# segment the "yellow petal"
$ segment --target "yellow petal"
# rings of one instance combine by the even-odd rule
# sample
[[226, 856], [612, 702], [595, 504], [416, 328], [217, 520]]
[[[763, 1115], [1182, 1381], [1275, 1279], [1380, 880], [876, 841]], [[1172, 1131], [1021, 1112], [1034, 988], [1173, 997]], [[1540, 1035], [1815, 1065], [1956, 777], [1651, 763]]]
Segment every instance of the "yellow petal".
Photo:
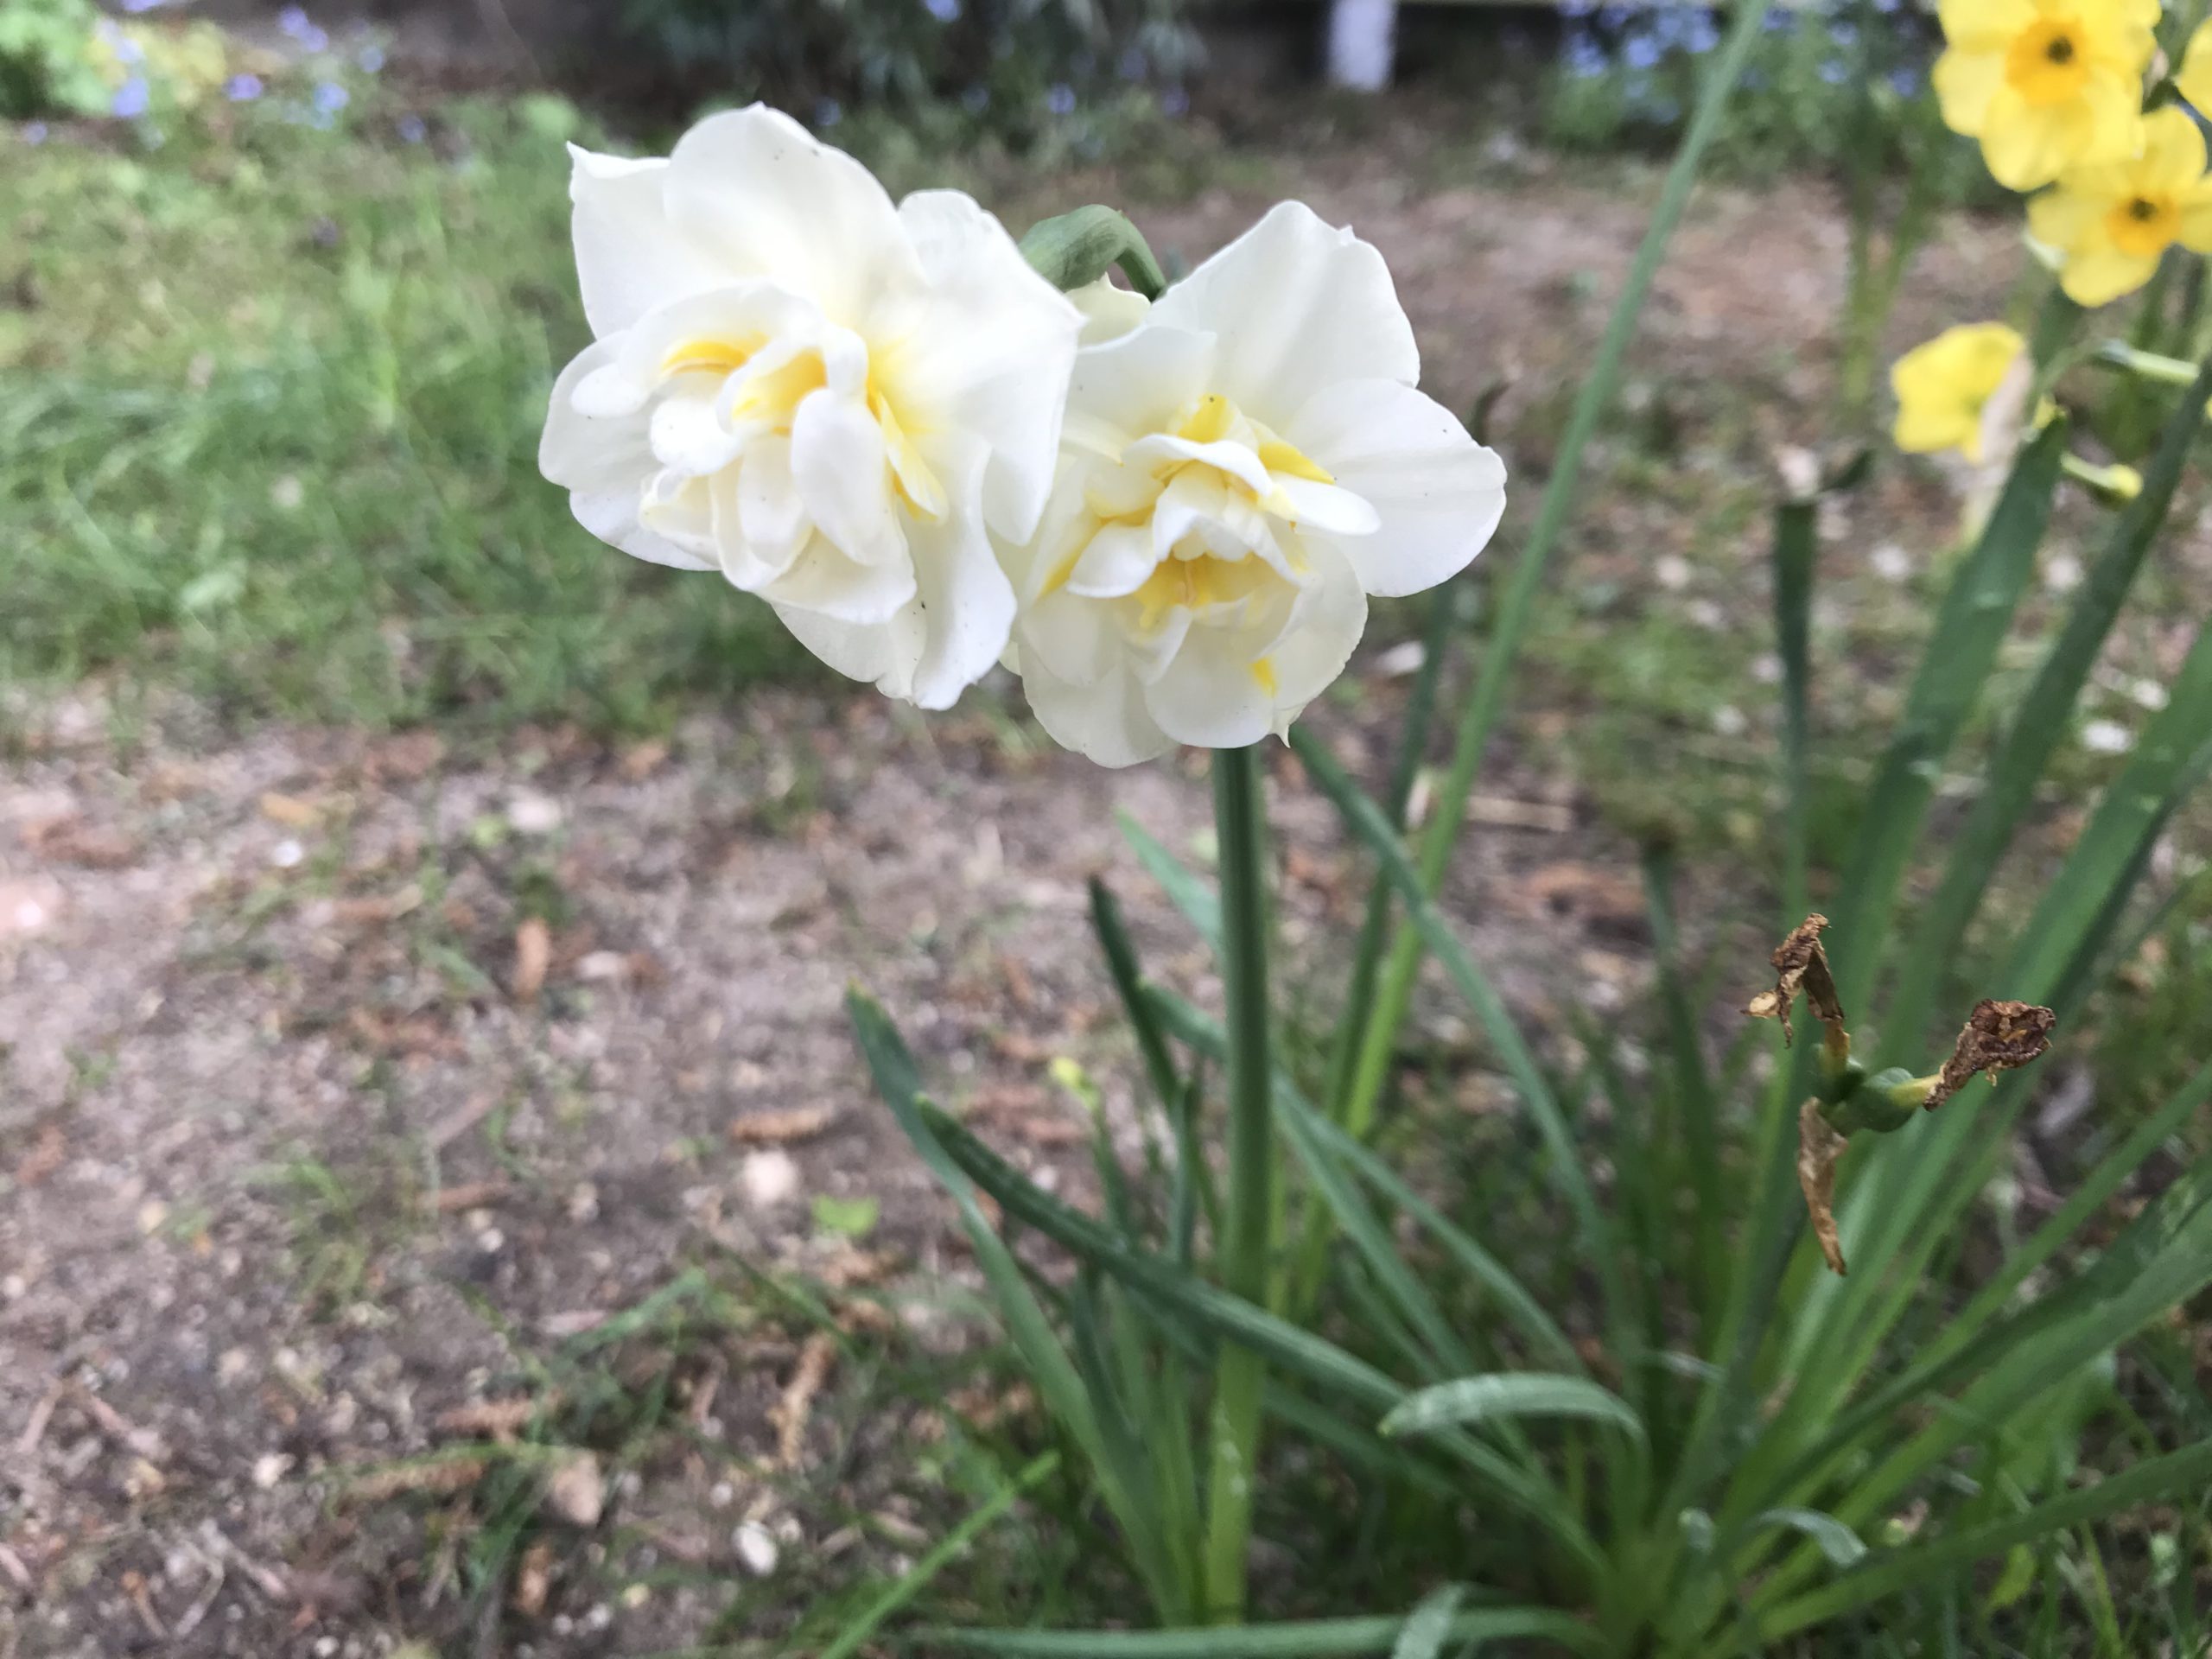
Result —
[[2202, 112], [2212, 108], [2212, 21], [2198, 26], [2188, 43], [2174, 81], [2182, 96]]

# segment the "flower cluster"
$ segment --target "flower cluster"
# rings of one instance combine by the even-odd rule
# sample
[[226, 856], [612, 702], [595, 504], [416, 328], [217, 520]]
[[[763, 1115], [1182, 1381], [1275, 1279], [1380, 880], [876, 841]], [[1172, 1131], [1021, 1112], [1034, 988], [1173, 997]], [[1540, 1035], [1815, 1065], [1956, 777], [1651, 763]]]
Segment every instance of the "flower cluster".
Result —
[[[2030, 239], [2070, 300], [2085, 308], [2104, 306], [2144, 288], [2171, 248], [2212, 253], [2212, 180], [2202, 129], [2192, 110], [2212, 112], [2212, 22], [2199, 26], [2172, 75], [2157, 47], [2162, 0], [1942, 0], [1939, 14], [1947, 44], [1931, 75], [1946, 124], [1978, 141], [1992, 175], [2010, 189], [2032, 194], [2027, 210]], [[1907, 451], [1957, 450], [1977, 465], [1993, 452], [2002, 459], [2004, 429], [2017, 435], [2031, 373], [2024, 341], [2009, 327], [1986, 323], [1954, 329], [1900, 359], [1891, 378], [1900, 406], [1895, 439]]]
[[1503, 509], [1503, 464], [1416, 385], [1419, 353], [1380, 253], [1297, 204], [1285, 204], [1154, 302], [1100, 279], [1065, 295], [1037, 271], [995, 219], [959, 192], [921, 191], [895, 205], [861, 165], [759, 105], [702, 121], [663, 161], [575, 153], [575, 252], [593, 343], [562, 373], [553, 391], [540, 462], [588, 530], [638, 558], [721, 575], [766, 601], [816, 656], [896, 698], [942, 709], [1001, 661], [1020, 674], [1038, 717], [1055, 739], [1105, 765], [1130, 765], [1185, 743], [1235, 748], [1280, 733], [1342, 671], [1363, 629], [1369, 596], [1413, 594], [1462, 569], [1489, 538]]

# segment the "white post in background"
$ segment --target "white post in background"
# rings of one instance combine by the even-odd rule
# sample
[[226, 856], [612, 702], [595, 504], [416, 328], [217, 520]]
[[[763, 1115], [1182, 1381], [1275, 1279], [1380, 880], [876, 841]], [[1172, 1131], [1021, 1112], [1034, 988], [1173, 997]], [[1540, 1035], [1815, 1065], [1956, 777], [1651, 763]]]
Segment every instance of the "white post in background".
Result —
[[1371, 92], [1385, 89], [1390, 82], [1393, 65], [1396, 0], [1332, 0], [1329, 15], [1326, 73], [1332, 85]]

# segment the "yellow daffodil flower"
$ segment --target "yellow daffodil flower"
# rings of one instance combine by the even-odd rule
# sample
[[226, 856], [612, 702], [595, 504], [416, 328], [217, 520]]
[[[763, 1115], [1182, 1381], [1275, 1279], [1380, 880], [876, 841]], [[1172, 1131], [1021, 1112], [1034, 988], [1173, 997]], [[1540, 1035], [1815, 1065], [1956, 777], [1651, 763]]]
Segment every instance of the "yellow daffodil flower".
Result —
[[1899, 406], [1893, 437], [1899, 448], [1917, 454], [1956, 449], [1972, 464], [1980, 465], [1990, 446], [1988, 419], [1993, 400], [2026, 355], [2026, 342], [2018, 332], [2002, 324], [1985, 323], [1955, 327], [1904, 356], [1893, 366], [1891, 381]]
[[2173, 76], [2176, 86], [2184, 99], [2201, 112], [2212, 112], [2212, 21], [2197, 27], [2185, 49], [2179, 68]]
[[1939, 15], [1948, 47], [1934, 67], [1933, 79], [1947, 125], [1980, 141], [1991, 174], [2007, 188], [2025, 192], [2046, 185], [2072, 167], [2120, 161], [2134, 152], [2139, 141], [2144, 74], [2154, 54], [2160, 0], [1942, 0]]
[[2029, 204], [2030, 233], [2062, 257], [2061, 283], [2067, 296], [2085, 307], [2101, 306], [2132, 292], [2147, 282], [2167, 248], [2177, 243], [2198, 251], [2212, 251], [2212, 180], [2206, 176], [2207, 150], [2203, 136], [2189, 113], [2170, 105], [2145, 117], [2142, 151], [2123, 161], [2069, 168], [2052, 190]]

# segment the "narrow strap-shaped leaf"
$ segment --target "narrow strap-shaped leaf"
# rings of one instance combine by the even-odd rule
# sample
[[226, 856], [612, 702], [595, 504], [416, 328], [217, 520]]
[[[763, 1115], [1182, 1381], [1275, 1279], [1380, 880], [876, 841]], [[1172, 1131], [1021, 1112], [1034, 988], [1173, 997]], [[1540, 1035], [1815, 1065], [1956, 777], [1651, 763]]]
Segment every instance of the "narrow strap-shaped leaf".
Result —
[[[1278, 1110], [1287, 1118], [1294, 1118], [1321, 1145], [1345, 1161], [1389, 1201], [1429, 1231], [1454, 1260], [1498, 1300], [1502, 1311], [1553, 1363], [1578, 1371], [1586, 1366], [1572, 1341], [1542, 1306], [1492, 1254], [1407, 1185], [1381, 1156], [1319, 1114], [1278, 1070], [1276, 1079]], [[1217, 1055], [1224, 1051], [1225, 1037], [1219, 1025], [1182, 998], [1155, 986], [1147, 989], [1165, 1025], [1181, 1040], [1199, 1052]]]
[[[1052, 1632], [957, 1630], [925, 1632], [927, 1637], [976, 1651], [1008, 1656], [1010, 1659], [1351, 1659], [1351, 1656], [1390, 1654], [1408, 1620], [1389, 1616], [1193, 1630], [1146, 1631], [1109, 1630]], [[1446, 1642], [1535, 1640], [1554, 1643], [1573, 1653], [1593, 1656], [1607, 1651], [1596, 1629], [1564, 1613], [1532, 1607], [1491, 1607], [1458, 1614], [1449, 1622]]]
[[1803, 1534], [1812, 1540], [1832, 1565], [1847, 1569], [1859, 1564], [1869, 1553], [1866, 1546], [1855, 1531], [1832, 1515], [1815, 1510], [1785, 1507], [1764, 1510], [1751, 1517], [1749, 1529], [1781, 1527]]
[[1783, 753], [1784, 804], [1783, 863], [1783, 925], [1794, 927], [1809, 909], [1810, 742], [1810, 683], [1809, 616], [1817, 548], [1817, 500], [1793, 499], [1776, 509], [1772, 558], [1777, 649], [1783, 670]]
[[1514, 1082], [1546, 1147], [1554, 1179], [1575, 1215], [1589, 1258], [1606, 1287], [1611, 1316], [1618, 1321], [1624, 1315], [1624, 1293], [1611, 1239], [1571, 1130], [1537, 1062], [1499, 995], [1474, 963], [1427, 893], [1401, 837], [1392, 830], [1375, 804], [1351, 781], [1319, 738], [1303, 725], [1294, 728], [1290, 741], [1316, 785], [1331, 798], [1351, 831], [1373, 852], [1397, 889], [1411, 921], [1465, 998]]
[[1846, 877], [1832, 939], [1838, 988], [1846, 1010], [1856, 1012], [1868, 1001], [1891, 911], [1944, 760], [1980, 697], [2033, 567], [2047, 527], [2069, 437], [2066, 422], [2054, 419], [2021, 453], [1973, 551], [1961, 564], [1941, 607], [1899, 723], [1867, 793], [1862, 830]]
[[1296, 1112], [1282, 1111], [1278, 1090], [1278, 1122], [1305, 1169], [1376, 1282], [1418, 1336], [1429, 1357], [1423, 1370], [1434, 1377], [1471, 1368], [1477, 1362], [1419, 1278], [1403, 1261], [1384, 1228], [1342, 1166], [1335, 1153], [1322, 1143], [1308, 1121]]
[[1452, 1622], [1466, 1596], [1466, 1586], [1452, 1582], [1430, 1592], [1407, 1618], [1391, 1651], [1391, 1659], [1440, 1659], [1452, 1632]]
[[1624, 1400], [1585, 1377], [1541, 1373], [1498, 1373], [1460, 1378], [1414, 1392], [1384, 1417], [1379, 1427], [1382, 1434], [1398, 1436], [1431, 1433], [1439, 1428], [1529, 1417], [1573, 1417], [1606, 1422], [1640, 1441], [1646, 1438], [1643, 1421]]
[[1982, 793], [1950, 842], [1951, 856], [1935, 893], [1921, 906], [1884, 1029], [1881, 1064], [1905, 1063], [1928, 1026], [1945, 973], [1989, 888], [1988, 874], [2012, 840], [2055, 751], [2069, 728], [2069, 715], [2149, 552], [2164, 526], [2212, 394], [2212, 359], [2208, 360], [2166, 423], [2139, 497], [2117, 520], [2107, 548], [2089, 570], [2059, 635], [2007, 727]]
[[[944, 1155], [999, 1202], [1008, 1214], [1052, 1238], [1084, 1262], [1190, 1319], [1223, 1339], [1242, 1344], [1309, 1383], [1387, 1414], [1404, 1397], [1404, 1390], [1383, 1373], [1337, 1346], [1139, 1249], [1038, 1188], [942, 1110], [925, 1103], [917, 1109], [925, 1133], [936, 1138]], [[1468, 1437], [1459, 1436], [1439, 1443], [1497, 1494], [1541, 1525], [1590, 1572], [1601, 1569], [1603, 1557], [1578, 1519], [1560, 1504], [1548, 1482]]]
[[1156, 880], [1173, 905], [1217, 951], [1221, 948], [1224, 931], [1220, 899], [1212, 886], [1191, 870], [1125, 811], [1116, 816], [1124, 837], [1148, 874]]
[[2212, 1440], [2158, 1457], [2088, 1486], [2045, 1501], [2013, 1517], [1957, 1534], [1918, 1541], [1909, 1548], [1873, 1556], [1864, 1567], [1763, 1614], [1757, 1622], [1760, 1639], [1771, 1643], [1919, 1585], [1941, 1579], [1973, 1562], [2004, 1554], [2015, 1547], [2177, 1492], [2200, 1492], [2212, 1478]]
[[[1418, 864], [1424, 892], [1437, 893], [1460, 834], [1478, 772], [1503, 707], [1519, 651], [1527, 635], [1550, 563], [1583, 496], [1581, 473], [1584, 459], [1618, 389], [1627, 350], [1643, 319], [1646, 300], [1690, 199], [1706, 153], [1722, 130], [1726, 105], [1763, 34], [1773, 0], [1747, 0], [1738, 7], [1700, 85], [1696, 106], [1653, 207], [1652, 217], [1576, 397], [1530, 531], [1506, 584], [1474, 686], [1460, 710], [1446, 779], [1437, 792], [1437, 811], [1422, 835]], [[1396, 932], [1340, 1121], [1362, 1137], [1370, 1126], [1414, 988], [1425, 935], [1415, 927], [1402, 926]]]
[[1125, 1528], [1139, 1524], [1141, 1516], [1128, 1480], [1116, 1460], [1088, 1392], [1011, 1253], [977, 1205], [974, 1187], [960, 1168], [944, 1151], [922, 1119], [923, 1100], [918, 1070], [888, 1015], [871, 996], [855, 986], [848, 991], [847, 1005], [862, 1052], [880, 1093], [921, 1157], [951, 1197], [1008, 1332], [1047, 1408], [1077, 1443], [1096, 1471], [1107, 1503]]

